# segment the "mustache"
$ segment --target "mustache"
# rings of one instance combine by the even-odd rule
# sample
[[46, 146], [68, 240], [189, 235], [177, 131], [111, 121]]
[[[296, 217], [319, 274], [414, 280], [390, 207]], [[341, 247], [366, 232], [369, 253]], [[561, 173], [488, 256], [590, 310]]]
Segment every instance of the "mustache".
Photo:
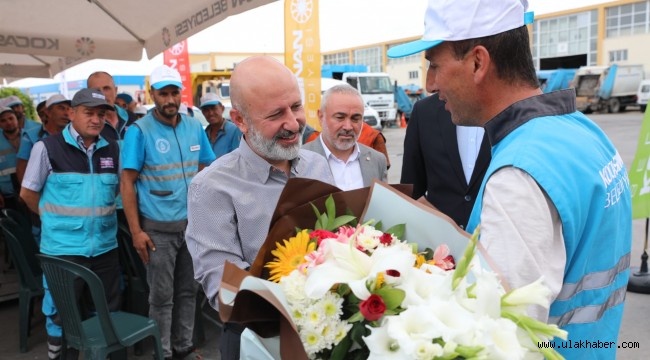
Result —
[[279, 131], [273, 138], [277, 140], [282, 139], [288, 139], [293, 137], [297, 134], [301, 134], [304, 130], [305, 126], [301, 124], [298, 130], [298, 131], [285, 130], [285, 129]]
[[354, 131], [352, 130], [341, 130], [337, 133], [337, 137], [340, 136], [349, 136], [356, 137], [356, 135]]

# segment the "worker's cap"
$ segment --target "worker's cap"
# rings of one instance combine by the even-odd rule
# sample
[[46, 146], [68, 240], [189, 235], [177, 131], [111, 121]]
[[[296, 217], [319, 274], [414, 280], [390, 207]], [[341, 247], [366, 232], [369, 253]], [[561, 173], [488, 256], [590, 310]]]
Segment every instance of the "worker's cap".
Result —
[[528, 6], [528, 0], [429, 0], [425, 16], [425, 30], [422, 39], [395, 46], [388, 50], [387, 55], [392, 58], [408, 56], [428, 49], [446, 41], [459, 41], [490, 36], [514, 29], [533, 22], [533, 12], [525, 13]]
[[1, 107], [0, 108], [0, 115], [4, 114], [6, 112], [10, 112], [15, 114], [14, 110], [9, 107], [3, 107], [5, 106]]
[[151, 74], [150, 79], [150, 83], [153, 88], [157, 90], [161, 89], [166, 86], [172, 85], [182, 89], [182, 82], [180, 74], [177, 70], [173, 69], [166, 65], [162, 65], [155, 68]]
[[66, 102], [70, 105], [71, 101], [61, 94], [56, 94], [49, 97], [46, 102], [46, 108], [48, 108], [53, 105], [61, 103]]
[[114, 108], [108, 103], [104, 94], [100, 90], [92, 88], [86, 88], [77, 92], [74, 96], [71, 103], [72, 107], [82, 106], [92, 108], [96, 108], [100, 107], [109, 110], [114, 110]]
[[146, 115], [148, 111], [146, 107], [141, 105], [139, 106], [137, 106], [134, 110], [134, 114]]
[[218, 97], [215, 93], [206, 93], [205, 95], [201, 97], [200, 102], [200, 108], [204, 108], [202, 107], [207, 106], [217, 105], [221, 104]]
[[21, 99], [17, 96], [13, 95], [4, 99], [2, 106], [8, 107], [12, 107], [18, 105], [23, 105], [23, 103]]
[[121, 93], [117, 95], [117, 98], [124, 100], [127, 105], [131, 103], [133, 101], [133, 97], [127, 93]]

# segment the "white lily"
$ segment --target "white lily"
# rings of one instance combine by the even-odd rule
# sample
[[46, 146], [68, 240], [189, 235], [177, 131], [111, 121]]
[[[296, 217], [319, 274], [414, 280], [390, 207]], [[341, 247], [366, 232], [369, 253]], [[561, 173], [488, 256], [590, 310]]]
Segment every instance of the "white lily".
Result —
[[402, 303], [402, 307], [409, 307], [415, 305], [427, 304], [429, 297], [437, 297], [442, 299], [446, 299], [450, 297], [452, 293], [451, 286], [451, 278], [450, 273], [432, 265], [429, 273], [423, 266], [421, 269], [411, 268], [408, 273], [404, 274], [402, 283], [396, 287], [405, 291], [405, 297]]
[[504, 295], [501, 300], [503, 306], [510, 306], [531, 305], [535, 304], [543, 307], [548, 308], [550, 304], [551, 293], [549, 288], [543, 284], [543, 277], [541, 277], [534, 282], [520, 288], [515, 289]]
[[400, 345], [396, 339], [392, 338], [388, 335], [387, 326], [381, 326], [379, 327], [367, 327], [371, 330], [371, 334], [363, 338], [370, 351], [368, 360], [382, 360], [386, 359], [405, 360], [409, 360], [411, 359]]
[[308, 270], [305, 292], [309, 298], [320, 298], [336, 284], [344, 283], [349, 285], [352, 291], [359, 299], [364, 300], [371, 295], [366, 285], [367, 280], [375, 278], [377, 273], [389, 270], [396, 270], [401, 274], [406, 274], [415, 262], [415, 255], [411, 252], [411, 247], [405, 244], [379, 248], [370, 256], [354, 247], [352, 243], [344, 244], [333, 241], [328, 241], [324, 263]]

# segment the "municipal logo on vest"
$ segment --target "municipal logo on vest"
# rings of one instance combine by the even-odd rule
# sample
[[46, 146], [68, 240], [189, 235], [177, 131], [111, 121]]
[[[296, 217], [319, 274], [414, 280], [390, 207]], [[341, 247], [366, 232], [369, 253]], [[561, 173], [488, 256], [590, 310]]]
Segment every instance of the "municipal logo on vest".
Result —
[[156, 140], [156, 142], [155, 146], [158, 152], [163, 153], [163, 154], [169, 152], [171, 146], [168, 140], [161, 138], [160, 138]]
[[109, 157], [103, 158], [105, 157], [100, 157], [100, 167], [101, 169], [105, 169], [110, 168], [110, 169], [114, 168], [114, 163], [113, 158]]

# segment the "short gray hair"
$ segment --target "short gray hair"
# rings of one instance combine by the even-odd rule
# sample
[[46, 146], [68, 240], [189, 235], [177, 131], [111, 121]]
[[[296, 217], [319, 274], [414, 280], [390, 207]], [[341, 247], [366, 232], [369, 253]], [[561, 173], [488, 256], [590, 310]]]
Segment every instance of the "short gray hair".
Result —
[[343, 83], [334, 86], [325, 91], [322, 96], [321, 101], [321, 112], [324, 112], [329, 96], [333, 94], [340, 94], [357, 95], [361, 103], [365, 105], [364, 101], [361, 95], [356, 88], [347, 83]]

